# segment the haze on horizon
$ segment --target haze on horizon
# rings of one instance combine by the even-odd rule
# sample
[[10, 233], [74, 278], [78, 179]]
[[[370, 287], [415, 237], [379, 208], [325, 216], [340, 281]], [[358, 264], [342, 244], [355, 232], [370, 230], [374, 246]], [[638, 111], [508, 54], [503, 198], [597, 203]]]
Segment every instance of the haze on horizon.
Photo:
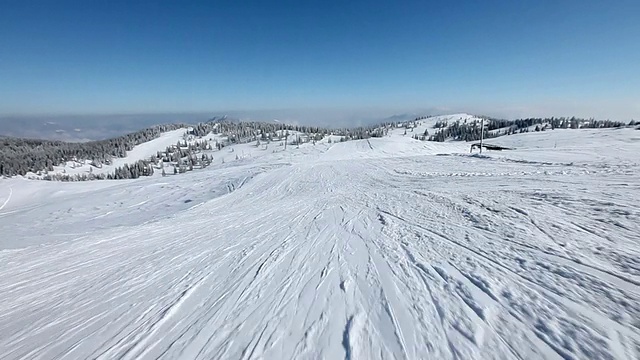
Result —
[[428, 1], [412, 1], [399, 4], [380, 1], [325, 2], [257, 1], [238, 3], [229, 1], [176, 3], [167, 1], [131, 3], [122, 1], [92, 2], [60, 1], [5, 2], [0, 13], [0, 62], [0, 126], [17, 118], [44, 119], [71, 115], [104, 123], [114, 114], [158, 114], [191, 117], [229, 113], [259, 121], [281, 117], [288, 121], [355, 124], [405, 113], [427, 114], [465, 112], [507, 118], [534, 116], [576, 116], [627, 121], [640, 118], [640, 67], [636, 66], [639, 53], [640, 24], [634, 16], [640, 12], [638, 1], [618, 1], [615, 5], [599, 1], [541, 1], [529, 3], [506, 1], [444, 3]]

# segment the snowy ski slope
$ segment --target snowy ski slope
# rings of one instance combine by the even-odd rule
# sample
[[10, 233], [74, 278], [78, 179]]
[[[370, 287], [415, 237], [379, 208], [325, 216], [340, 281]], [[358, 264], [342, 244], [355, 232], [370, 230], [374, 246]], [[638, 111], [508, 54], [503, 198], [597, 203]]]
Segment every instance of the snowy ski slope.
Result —
[[490, 139], [491, 143], [517, 147], [515, 151], [469, 155], [469, 144], [420, 142], [398, 131], [386, 138], [300, 146], [216, 165], [182, 175], [133, 180], [62, 183], [8, 179], [0, 180], [0, 348], [1, 359], [570, 359], [640, 359], [640, 130], [558, 130]]
[[[136, 146], [131, 150], [127, 152], [127, 156], [122, 158], [114, 157], [110, 165], [105, 164], [98, 168], [92, 167], [89, 160], [77, 159], [80, 161], [70, 161], [60, 166], [54, 166], [52, 173], [81, 174], [89, 174], [90, 170], [96, 174], [101, 173], [106, 174], [113, 173], [116, 168], [124, 166], [126, 164], [133, 164], [139, 160], [148, 160], [151, 156], [155, 155], [157, 151], [164, 151], [168, 147], [184, 140], [187, 129], [183, 128], [166, 132], [162, 134], [157, 138], [142, 144]], [[30, 173], [29, 175], [37, 178], [36, 174]]]

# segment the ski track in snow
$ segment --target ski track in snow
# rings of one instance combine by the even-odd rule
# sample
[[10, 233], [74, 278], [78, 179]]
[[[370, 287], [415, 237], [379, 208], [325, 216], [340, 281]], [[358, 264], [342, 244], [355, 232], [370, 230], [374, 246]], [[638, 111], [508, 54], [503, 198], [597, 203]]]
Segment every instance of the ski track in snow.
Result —
[[[11, 199], [13, 193], [13, 189], [11, 188], [9, 188], [9, 192], [6, 199], [3, 203], [4, 204], [0, 205], [0, 210], [4, 209]], [[0, 215], [2, 215], [1, 213]]]
[[[173, 177], [116, 182], [76, 195], [72, 189], [90, 184], [46, 184], [62, 191], [11, 207], [13, 188], [33, 186], [30, 182], [6, 180], [12, 187], [3, 206], [12, 211], [0, 219], [0, 233], [5, 235], [0, 252], [0, 350], [3, 359], [405, 359], [640, 359], [640, 166], [631, 159], [613, 159], [620, 149], [611, 149], [611, 165], [606, 167], [575, 150], [569, 154], [519, 151], [485, 156], [432, 156], [460, 151], [450, 144], [429, 144], [398, 137], [307, 146]], [[579, 137], [579, 131], [553, 135], [565, 140]], [[637, 154], [638, 142], [628, 142], [626, 151]], [[527, 134], [512, 137], [525, 142]]]

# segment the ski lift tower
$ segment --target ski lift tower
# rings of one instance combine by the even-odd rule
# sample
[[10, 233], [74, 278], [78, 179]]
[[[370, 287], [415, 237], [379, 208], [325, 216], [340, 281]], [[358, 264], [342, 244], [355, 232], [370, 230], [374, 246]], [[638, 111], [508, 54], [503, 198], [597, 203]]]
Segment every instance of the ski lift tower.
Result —
[[484, 118], [481, 118], [481, 131], [480, 148], [480, 155], [482, 152], [483, 141], [484, 127]]

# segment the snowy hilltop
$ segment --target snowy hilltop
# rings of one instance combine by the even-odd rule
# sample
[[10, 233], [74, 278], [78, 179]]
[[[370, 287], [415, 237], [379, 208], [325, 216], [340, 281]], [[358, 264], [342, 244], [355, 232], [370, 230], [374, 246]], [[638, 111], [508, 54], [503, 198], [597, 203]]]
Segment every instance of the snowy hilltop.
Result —
[[[286, 128], [276, 124], [261, 128], [222, 122], [166, 128], [140, 140], [133, 138], [113, 142], [124, 151], [99, 159], [84, 148], [54, 164], [46, 154], [32, 155], [46, 163], [40, 172], [15, 159], [17, 173], [0, 180], [0, 351], [3, 359], [631, 359], [640, 358], [640, 132], [631, 126], [564, 119], [543, 119], [511, 123], [457, 113], [355, 129]], [[486, 122], [489, 143], [514, 150], [470, 152], [481, 122]], [[118, 174], [119, 181], [36, 181], [47, 176], [64, 180], [63, 174], [96, 179]]]

